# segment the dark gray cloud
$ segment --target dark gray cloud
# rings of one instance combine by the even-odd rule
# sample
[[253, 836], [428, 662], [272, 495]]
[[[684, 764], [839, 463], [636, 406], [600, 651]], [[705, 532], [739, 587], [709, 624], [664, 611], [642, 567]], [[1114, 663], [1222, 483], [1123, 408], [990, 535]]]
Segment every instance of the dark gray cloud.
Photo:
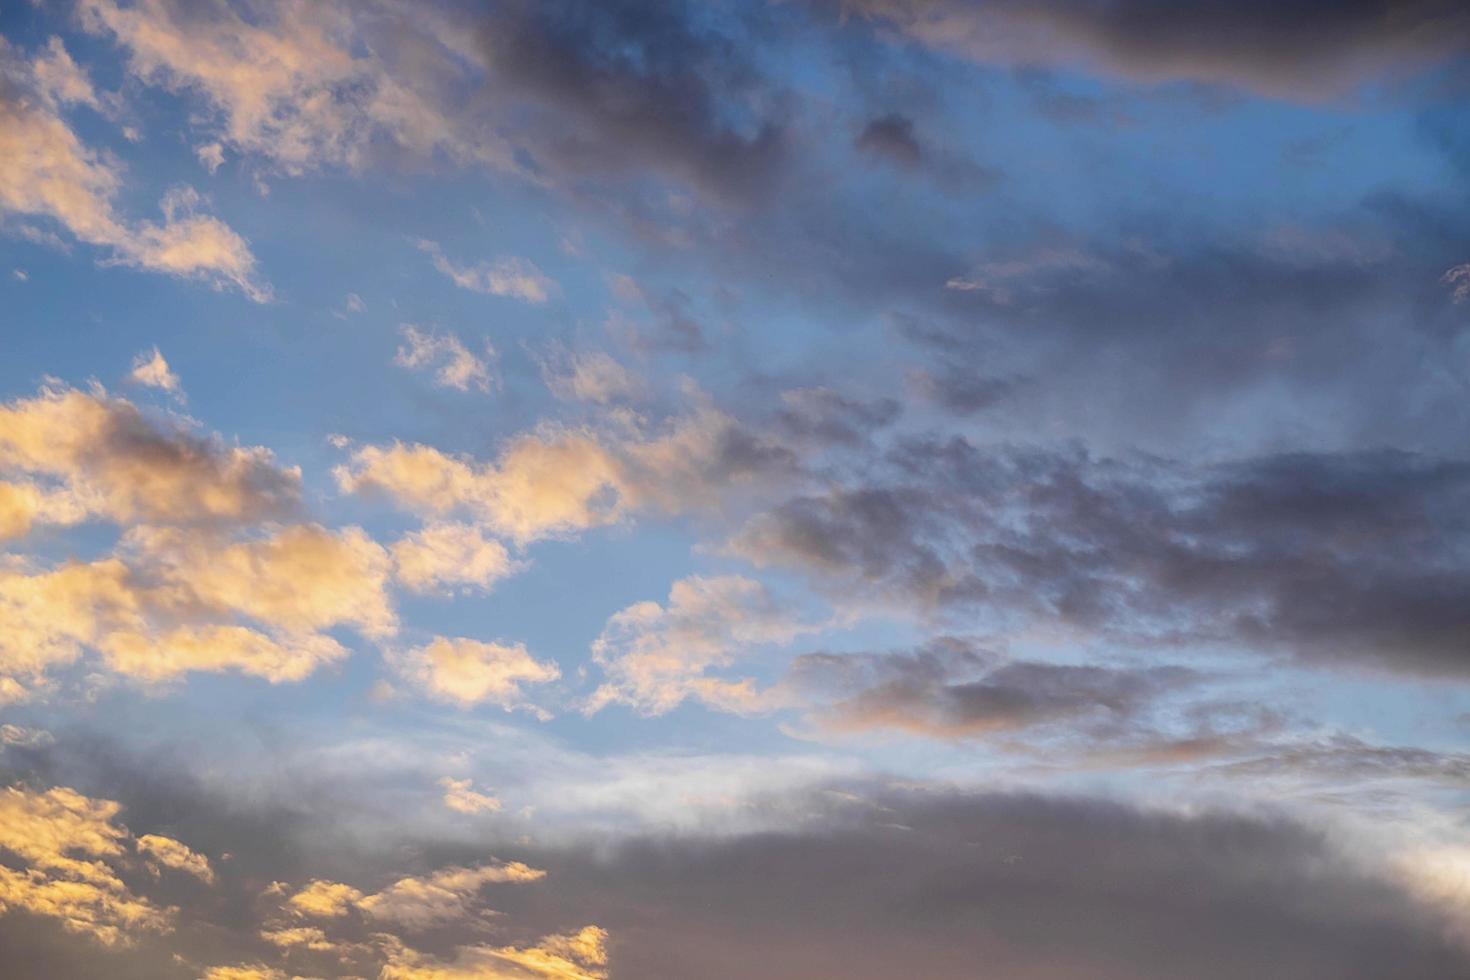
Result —
[[1470, 464], [1394, 451], [1268, 456], [1206, 467], [1158, 459], [1100, 460], [1085, 453], [981, 447], [957, 438], [904, 440], [888, 454], [887, 465], [825, 492], [796, 497], [753, 519], [735, 538], [732, 548], [758, 564], [802, 569], [834, 593], [888, 601], [962, 619], [982, 613], [1011, 625], [1040, 620], [1067, 624], [1098, 637], [1137, 642], [1216, 643], [1264, 651], [1289, 651], [1312, 662], [1355, 662], [1411, 672], [1464, 675], [1470, 667]]
[[990, 0], [982, 4], [959, 0], [839, 0], [819, 6], [865, 15], [937, 48], [994, 64], [1081, 65], [1142, 82], [1193, 81], [1237, 85], [1270, 95], [1313, 99], [1336, 95], [1359, 83], [1420, 72], [1470, 53], [1470, 13], [1456, 0], [1298, 0], [1283, 2], [1214, 0], [1183, 5], [1161, 0], [1129, 0], [1100, 4], [1080, 4], [1063, 1]]
[[913, 651], [876, 654], [808, 654], [797, 658], [789, 669], [788, 682], [815, 700], [814, 720], [822, 728], [838, 733], [889, 729], [938, 738], [971, 738], [1017, 732], [1038, 726], [1061, 723], [1098, 735], [1127, 733], [1139, 726], [1140, 718], [1162, 695], [1199, 683], [1197, 673], [1180, 667], [1121, 668], [1022, 661], [994, 664], [995, 658], [958, 639], [943, 637]]
[[975, 975], [979, 963], [991, 975], [1113, 980], [1165, 977], [1233, 978], [1281, 973], [1303, 978], [1437, 977], [1466, 970], [1463, 954], [1449, 946], [1439, 925], [1393, 886], [1355, 869], [1322, 837], [1293, 824], [1211, 815], [1188, 818], [1146, 813], [1099, 801], [949, 794], [882, 794], [824, 829], [723, 841], [653, 841], [621, 848], [610, 859], [581, 869], [547, 864], [593, 902], [616, 894], [614, 968], [638, 977], [791, 978], [833, 974], [856, 978]]
[[902, 411], [902, 404], [893, 398], [881, 397], [866, 401], [841, 394], [829, 388], [818, 387], [788, 390], [781, 395], [783, 406], [775, 412], [772, 428], [781, 438], [802, 445], [858, 447], [867, 444], [872, 434], [886, 428], [898, 419]]
[[870, 120], [856, 138], [854, 144], [858, 149], [906, 167], [916, 167], [924, 161], [924, 151], [915, 133], [913, 119], [898, 113], [890, 113]]
[[551, 3], [515, 2], [500, 7], [485, 20], [481, 34], [494, 85], [505, 84], [516, 98], [533, 103], [540, 112], [528, 150], [539, 160], [531, 166], [554, 166], [571, 174], [635, 176], [645, 168], [668, 172], [723, 200], [738, 201], [768, 194], [790, 147], [782, 96], [756, 69], [739, 32], [757, 25], [727, 22], [718, 29], [694, 7], [681, 3], [653, 5], [633, 2], [590, 3], [570, 0]]

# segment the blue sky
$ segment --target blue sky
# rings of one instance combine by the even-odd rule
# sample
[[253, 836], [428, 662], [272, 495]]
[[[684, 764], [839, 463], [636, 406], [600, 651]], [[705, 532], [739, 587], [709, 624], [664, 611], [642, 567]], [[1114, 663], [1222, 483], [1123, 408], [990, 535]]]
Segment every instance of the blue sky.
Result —
[[[1106, 4], [876, 0], [705, 4], [41, 0], [0, 13], [0, 824], [0, 946], [22, 976], [636, 978], [972, 975], [978, 962], [1015, 977], [1242, 976], [1293, 963], [1293, 977], [1446, 976], [1466, 967], [1470, 697], [1470, 457], [1470, 206], [1463, 129], [1470, 18], [1451, 3]], [[1103, 895], [1128, 895], [1144, 924], [1125, 926]]]

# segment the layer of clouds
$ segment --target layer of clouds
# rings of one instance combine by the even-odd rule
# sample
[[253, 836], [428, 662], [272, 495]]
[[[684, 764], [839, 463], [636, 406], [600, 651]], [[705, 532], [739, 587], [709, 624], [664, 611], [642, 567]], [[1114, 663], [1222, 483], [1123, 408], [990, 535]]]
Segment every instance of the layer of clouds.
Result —
[[[1140, 809], [1105, 800], [859, 783], [801, 792], [784, 804], [807, 819], [787, 832], [717, 836], [643, 834], [587, 847], [518, 847], [524, 860], [483, 862], [486, 842], [417, 841], [422, 869], [404, 875], [402, 848], [371, 848], [316, 847], [309, 863], [349, 872], [350, 878], [308, 877], [293, 855], [270, 851], [283, 829], [269, 821], [241, 823], [221, 845], [252, 859], [252, 873], [222, 872], [214, 887], [234, 900], [200, 904], [170, 916], [171, 934], [138, 933], [132, 950], [68, 940], [32, 919], [26, 934], [14, 914], [0, 917], [0, 930], [21, 977], [116, 970], [121, 977], [196, 978], [212, 966], [258, 971], [220, 976], [589, 977], [806, 977], [817, 971], [873, 979], [909, 971], [932, 976], [966, 975], [977, 961], [1006, 974], [1079, 979], [1264, 976], [1286, 964], [1300, 978], [1443, 977], [1463, 973], [1470, 952], [1456, 944], [1453, 924], [1464, 908], [1453, 900], [1429, 900], [1387, 860], [1352, 853], [1332, 835], [1272, 814]], [[45, 822], [51, 838], [115, 861], [117, 805], [53, 789], [26, 797], [33, 815], [6, 827]], [[185, 796], [172, 805], [181, 818], [210, 821], [208, 800]], [[23, 859], [41, 865], [50, 849], [37, 850], [21, 837]], [[260, 875], [279, 875], [262, 895]]]

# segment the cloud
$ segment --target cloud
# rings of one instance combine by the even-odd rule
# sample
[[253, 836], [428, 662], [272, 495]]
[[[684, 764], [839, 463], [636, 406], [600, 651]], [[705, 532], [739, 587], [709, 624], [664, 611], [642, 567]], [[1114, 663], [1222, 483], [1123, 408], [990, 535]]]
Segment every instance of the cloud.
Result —
[[419, 930], [438, 924], [460, 919], [472, 913], [480, 892], [485, 885], [495, 883], [527, 883], [540, 880], [547, 873], [517, 862], [503, 865], [487, 865], [476, 868], [446, 867], [426, 876], [401, 878], [380, 892], [362, 898], [356, 905], [372, 919]]
[[396, 669], [432, 697], [466, 708], [485, 702], [493, 703], [507, 710], [532, 707], [524, 700], [522, 685], [547, 683], [561, 677], [556, 664], [535, 660], [522, 644], [487, 643], [470, 639], [438, 637], [427, 644], [395, 654], [391, 658]]
[[420, 593], [451, 590], [455, 587], [472, 587], [487, 591], [497, 582], [511, 574], [519, 567], [502, 544], [484, 536], [482, 529], [476, 525], [448, 522], [437, 522], [404, 536], [391, 546], [396, 578], [411, 590]]
[[321, 665], [342, 659], [348, 652], [322, 629], [349, 624], [369, 636], [382, 637], [396, 630], [396, 620], [385, 593], [389, 564], [386, 553], [357, 528], [334, 533], [314, 525], [297, 525], [262, 538], [230, 542], [157, 528], [137, 528], [125, 536], [120, 557], [65, 563], [41, 572], [16, 567], [0, 568], [0, 607], [9, 626], [0, 637], [0, 674], [39, 678], [51, 668], [73, 662], [85, 648], [98, 651], [111, 669], [147, 682], [167, 681], [187, 671], [238, 670], [276, 683], [300, 680]]
[[1457, 304], [1470, 300], [1470, 263], [1465, 263], [1451, 268], [1444, 273], [1441, 281], [1447, 286], [1451, 287], [1453, 299]]
[[107, 946], [126, 944], [148, 932], [169, 931], [174, 910], [160, 907], [131, 892], [108, 862], [120, 859], [130, 834], [114, 821], [121, 808], [115, 801], [95, 800], [62, 786], [39, 792], [11, 787], [0, 791], [0, 850], [18, 858], [20, 867], [0, 865], [0, 914], [17, 909], [59, 920], [67, 931], [88, 935]]
[[[217, 117], [217, 141], [240, 152], [260, 155], [287, 174], [300, 174], [326, 167], [361, 167], [378, 139], [425, 156], [439, 149], [456, 159], [494, 156], [494, 151], [460, 135], [437, 105], [434, 73], [418, 78], [392, 75], [374, 51], [360, 48], [364, 41], [347, 5], [268, 3], [248, 20], [229, 7], [200, 12], [167, 0], [146, 0], [126, 7], [107, 0], [87, 0], [79, 5], [80, 23], [91, 33], [111, 38], [128, 53], [128, 69], [145, 82], [200, 97]], [[414, 30], [414, 40], [439, 47], [432, 31]], [[441, 52], [440, 69], [448, 70], [450, 52]]]
[[[277, 467], [271, 453], [262, 447], [226, 446], [220, 439], [195, 436], [176, 423], [149, 420], [136, 407], [97, 388], [89, 392], [66, 388], [45, 388], [35, 398], [19, 399], [0, 405], [0, 473], [21, 472], [60, 482], [59, 490], [40, 500], [32, 499], [33, 516], [43, 517], [47, 506], [59, 507], [69, 515], [78, 510], [124, 523], [141, 520], [174, 525], [247, 523], [288, 516], [299, 507], [300, 477], [298, 469]], [[16, 508], [17, 495], [27, 492], [13, 489], [7, 494]]]
[[188, 873], [208, 884], [213, 884], [216, 877], [206, 857], [195, 852], [177, 840], [159, 835], [146, 834], [136, 838], [135, 845], [139, 853], [144, 855], [159, 865]]
[[1356, 663], [1403, 671], [1444, 675], [1464, 674], [1468, 621], [1460, 598], [1470, 589], [1470, 571], [1462, 557], [1468, 528], [1453, 503], [1466, 489], [1470, 469], [1456, 461], [1392, 451], [1261, 456], [1209, 467], [1152, 458], [1101, 460], [1079, 452], [984, 447], [957, 437], [907, 440], [889, 452], [886, 466], [867, 466], [864, 478], [819, 494], [797, 496], [751, 520], [732, 542], [732, 550], [760, 565], [801, 569], [847, 602], [893, 604], [912, 611], [988, 613], [1007, 626], [1044, 622], [1127, 642], [1212, 643], [1268, 653], [1289, 652], [1312, 664]]
[[617, 463], [590, 435], [574, 430], [550, 430], [513, 439], [495, 463], [483, 464], [421, 445], [378, 447], [364, 447], [355, 451], [350, 464], [336, 469], [337, 484], [346, 492], [379, 492], [418, 512], [439, 515], [466, 512], [495, 531], [520, 543], [612, 523], [620, 514], [616, 501], [607, 499], [619, 480]]
[[295, 980], [282, 971], [264, 964], [257, 963], [244, 965], [210, 967], [204, 972], [202, 980]]
[[437, 518], [456, 514], [472, 518], [488, 530], [522, 545], [541, 538], [568, 535], [611, 524], [638, 510], [667, 513], [716, 512], [745, 493], [760, 493], [794, 479], [801, 471], [794, 443], [811, 443], [825, 437], [855, 438], [860, 430], [892, 416], [897, 406], [880, 404], [876, 408], [814, 392], [789, 398], [779, 424], [768, 431], [749, 427], [704, 402], [649, 433], [637, 417], [618, 413], [604, 431], [547, 423], [508, 440], [494, 461], [481, 461], [422, 445], [363, 446], [354, 450], [348, 463], [333, 470], [338, 486], [346, 493], [379, 493], [411, 512]]
[[437, 243], [425, 240], [417, 240], [416, 247], [430, 255], [436, 269], [460, 288], [492, 295], [517, 299], [532, 304], [545, 304], [556, 289], [556, 284], [528, 260], [515, 257], [503, 258], [491, 263], [482, 263], [470, 266], [459, 266], [448, 258]]
[[403, 324], [400, 329], [405, 342], [397, 351], [394, 364], [410, 369], [434, 369], [434, 382], [437, 386], [467, 391], [472, 387], [482, 392], [488, 392], [497, 384], [491, 373], [490, 366], [496, 358], [495, 350], [487, 341], [485, 345], [485, 358], [477, 357], [452, 333], [425, 332], [410, 324]]
[[[112, 202], [123, 184], [118, 168], [82, 143], [57, 112], [61, 104], [96, 102], [59, 42], [54, 42], [30, 67], [32, 96], [0, 80], [0, 212], [53, 220], [79, 241], [110, 249], [110, 261], [238, 289], [259, 303], [269, 299], [269, 288], [259, 281], [248, 243], [215, 217], [199, 213], [200, 197], [189, 188], [172, 189], [161, 201], [164, 223], [127, 222], [116, 213]], [[0, 48], [0, 69], [17, 57], [8, 47]], [[12, 67], [4, 75], [13, 81], [18, 72]]]
[[233, 611], [289, 632], [304, 633], [339, 625], [352, 625], [367, 636], [391, 636], [397, 629], [396, 617], [385, 594], [390, 564], [387, 552], [358, 527], [332, 531], [317, 525], [287, 526], [266, 537], [220, 545], [174, 531], [137, 528], [125, 540], [151, 571], [165, 582], [187, 588], [192, 600], [207, 608]]
[[595, 926], [588, 926], [574, 934], [545, 936], [537, 944], [527, 947], [478, 945], [459, 947], [450, 961], [442, 961], [408, 949], [392, 950], [380, 976], [384, 980], [604, 980], [609, 975], [601, 969], [608, 962], [605, 948], [606, 932]]
[[904, 167], [914, 167], [923, 162], [924, 152], [914, 132], [913, 120], [901, 114], [892, 113], [871, 119], [856, 138], [854, 145], [860, 150]]
[[1376, 0], [1327, 5], [1310, 2], [1216, 4], [1189, 10], [1145, 0], [1083, 6], [1050, 0], [1038, 4], [1007, 0], [978, 5], [944, 0], [935, 4], [908, 0], [847, 0], [831, 6], [870, 18], [902, 35], [943, 51], [990, 64], [1080, 66], [1134, 81], [1152, 83], [1187, 81], [1236, 85], [1270, 96], [1311, 100], [1342, 95], [1365, 82], [1424, 72], [1470, 51], [1470, 18], [1455, 4], [1424, 0], [1386, 6]]
[[299, 914], [320, 918], [333, 918], [345, 915], [363, 898], [363, 893], [357, 889], [342, 883], [314, 880], [291, 896], [287, 901], [288, 907]]
[[666, 605], [646, 600], [614, 613], [592, 646], [593, 657], [608, 679], [589, 698], [587, 709], [595, 712], [612, 703], [626, 704], [645, 716], [665, 714], [690, 697], [716, 708], [745, 714], [767, 708], [768, 698], [749, 679], [734, 681], [707, 676], [710, 669], [728, 666], [757, 648], [785, 644], [813, 628], [775, 598], [760, 582], [740, 576], [703, 577], [692, 576], [673, 583]]
[[937, 640], [913, 652], [878, 654], [806, 654], [793, 661], [786, 680], [815, 702], [814, 720], [829, 732], [852, 733], [887, 730], [944, 739], [983, 738], [1061, 723], [1091, 732], [1093, 740], [1121, 729], [1128, 732], [1161, 695], [1198, 682], [1197, 673], [1180, 667], [1124, 668], [1022, 661], [995, 664], [995, 658], [953, 638]]
[[439, 780], [439, 785], [444, 789], [443, 802], [446, 807], [456, 812], [471, 815], [486, 812], [498, 812], [501, 808], [501, 801], [495, 797], [473, 790], [473, 780], [467, 778], [458, 780], [448, 777], [444, 777]]
[[367, 894], [342, 883], [316, 880], [290, 897], [286, 904], [295, 913], [322, 919], [338, 919], [355, 909], [373, 920], [414, 930], [421, 930], [468, 917], [478, 912], [479, 895], [483, 886], [494, 883], [528, 883], [544, 878], [545, 872], [518, 862], [491, 864], [473, 868], [455, 866], [445, 867], [423, 877], [402, 877], [377, 893]]
[[225, 159], [224, 150], [221, 144], [217, 142], [212, 142], [196, 147], [195, 154], [201, 165], [207, 170], [209, 174], [214, 175], [223, 164]]
[[483, 167], [582, 196], [587, 181], [632, 183], [653, 172], [720, 201], [749, 200], [779, 171], [786, 154], [785, 96], [763, 79], [741, 41], [760, 26], [736, 22], [720, 29], [680, 9], [652, 12], [636, 5], [512, 4], [493, 10], [441, 8], [427, 14], [411, 5], [385, 1], [370, 12], [348, 3], [260, 3], [248, 18], [227, 7], [201, 13], [173, 0], [147, 0], [127, 6], [108, 0], [87, 0], [79, 6], [84, 29], [111, 39], [127, 52], [129, 70], [137, 79], [194, 97], [207, 111], [205, 127], [222, 146], [256, 156], [287, 175], [331, 168], [362, 169], [381, 160]]
[[137, 384], [160, 389], [182, 400], [183, 396], [180, 379], [171, 369], [158, 348], [154, 346], [150, 351], [143, 352], [135, 356], [128, 379]]
[[25, 536], [35, 524], [70, 525], [82, 522], [89, 516], [86, 504], [75, 495], [62, 490], [54, 491], [39, 487], [30, 482], [0, 482], [0, 540]]
[[[653, 837], [618, 849], [601, 869], [578, 879], [574, 861], [552, 866], [552, 879], [568, 889], [590, 889], [588, 908], [617, 901], [620, 912], [603, 920], [617, 940], [613, 970], [647, 978], [839, 975], [864, 980], [900, 975], [967, 976], [981, 963], [996, 975], [1081, 980], [1135, 980], [1183, 975], [1218, 980], [1269, 972], [1290, 961], [1293, 975], [1306, 978], [1438, 977], [1462, 970], [1466, 954], [1447, 939], [1442, 919], [1380, 869], [1373, 870], [1322, 833], [1279, 818], [1142, 810], [1099, 800], [950, 792], [929, 788], [853, 795], [813, 805], [825, 816], [796, 833], [673, 841]], [[702, 895], [692, 906], [677, 896]]]
[[583, 401], [602, 404], [637, 398], [646, 390], [640, 380], [604, 351], [574, 350], [555, 344], [540, 361], [541, 374], [544, 382], [555, 397], [565, 401]]

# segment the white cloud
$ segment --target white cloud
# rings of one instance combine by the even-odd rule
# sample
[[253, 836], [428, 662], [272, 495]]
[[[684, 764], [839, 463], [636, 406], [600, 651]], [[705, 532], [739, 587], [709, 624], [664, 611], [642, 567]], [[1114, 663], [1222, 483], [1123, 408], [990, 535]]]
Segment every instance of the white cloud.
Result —
[[437, 243], [421, 239], [415, 241], [416, 247], [430, 255], [436, 269], [461, 288], [493, 295], [518, 299], [531, 304], [545, 304], [557, 285], [528, 260], [516, 257], [506, 257], [470, 266], [460, 266], [449, 259]]
[[628, 705], [646, 716], [667, 713], [688, 698], [695, 698], [717, 709], [742, 713], [764, 710], [772, 706], [771, 697], [748, 680], [733, 681], [707, 676], [708, 670], [729, 665], [759, 646], [783, 645], [814, 628], [773, 597], [761, 582], [739, 576], [703, 577], [692, 576], [673, 583], [666, 605], [651, 601], [639, 602], [614, 614], [592, 646], [593, 657], [609, 678], [592, 695], [587, 709], [594, 712], [614, 702]]
[[489, 701], [505, 709], [527, 708], [536, 711], [524, 698], [521, 685], [547, 683], [561, 677], [556, 664], [535, 660], [522, 644], [487, 643], [470, 639], [438, 637], [427, 644], [393, 655], [391, 659], [399, 672], [430, 696], [466, 708]]
[[485, 357], [476, 357], [454, 333], [424, 331], [411, 324], [404, 324], [399, 328], [405, 342], [398, 348], [394, 364], [410, 369], [433, 370], [435, 385], [467, 392], [472, 387], [482, 392], [489, 392], [495, 383], [489, 368], [498, 355], [488, 341], [484, 343]]
[[570, 350], [560, 345], [553, 345], [540, 363], [542, 378], [554, 396], [565, 401], [585, 401], [604, 404], [621, 399], [636, 398], [644, 393], [644, 386], [641, 381], [607, 353], [600, 351]]
[[0, 65], [10, 77], [27, 76], [37, 99], [27, 99], [7, 89], [0, 90], [0, 212], [54, 221], [80, 242], [111, 249], [109, 261], [238, 289], [257, 302], [269, 299], [269, 288], [257, 278], [255, 260], [245, 240], [216, 218], [199, 213], [200, 197], [187, 187], [170, 191], [160, 203], [165, 221], [128, 223], [116, 213], [112, 203], [122, 184], [119, 168], [83, 144], [59, 114], [60, 106], [73, 102], [95, 103], [97, 98], [58, 42], [19, 72], [13, 65], [16, 58], [7, 47], [0, 47]]
[[498, 798], [473, 790], [473, 781], [469, 778], [457, 780], [449, 776], [439, 779], [439, 784], [444, 790], [442, 799], [445, 806], [453, 811], [470, 815], [487, 812], [498, 812], [501, 808], [501, 802]]
[[149, 351], [142, 352], [135, 357], [128, 377], [132, 382], [148, 387], [161, 389], [182, 400], [183, 394], [179, 377], [173, 372], [156, 345]]
[[1459, 303], [1470, 300], [1470, 263], [1465, 263], [1451, 268], [1444, 273], [1441, 281], [1452, 288], [1452, 295], [1455, 302]]
[[458, 586], [489, 590], [496, 582], [512, 573], [517, 566], [502, 543], [485, 537], [481, 528], [470, 524], [438, 522], [405, 536], [391, 546], [397, 578], [413, 591], [423, 593]]
[[209, 174], [214, 175], [223, 164], [225, 159], [223, 146], [218, 142], [212, 142], [196, 147], [195, 154], [201, 165], [207, 170]]

